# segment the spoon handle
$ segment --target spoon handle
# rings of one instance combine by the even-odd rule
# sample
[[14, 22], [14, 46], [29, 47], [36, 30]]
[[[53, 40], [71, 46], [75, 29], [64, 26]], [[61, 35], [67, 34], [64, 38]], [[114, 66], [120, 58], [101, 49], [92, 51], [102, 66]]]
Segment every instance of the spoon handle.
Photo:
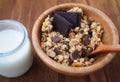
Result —
[[105, 45], [103, 44], [100, 49], [101, 49], [101, 52], [120, 52], [120, 45]]

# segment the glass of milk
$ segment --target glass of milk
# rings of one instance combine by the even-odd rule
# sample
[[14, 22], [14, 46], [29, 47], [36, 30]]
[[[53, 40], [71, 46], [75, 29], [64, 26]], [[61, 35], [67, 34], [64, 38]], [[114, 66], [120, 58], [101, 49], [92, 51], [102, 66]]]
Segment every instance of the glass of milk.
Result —
[[33, 61], [33, 57], [31, 48], [31, 44], [27, 34], [27, 32], [24, 26], [20, 23], [14, 20], [0, 20], [0, 75], [3, 76], [11, 78], [17, 77], [22, 75], [28, 71], [31, 66]]

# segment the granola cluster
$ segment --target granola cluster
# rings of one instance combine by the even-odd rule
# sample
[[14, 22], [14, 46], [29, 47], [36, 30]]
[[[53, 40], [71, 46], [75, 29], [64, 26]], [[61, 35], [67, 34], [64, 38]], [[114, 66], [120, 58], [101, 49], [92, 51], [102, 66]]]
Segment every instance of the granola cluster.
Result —
[[78, 12], [82, 13], [82, 17], [81, 19], [80, 26], [78, 26], [74, 28], [71, 29], [68, 35], [68, 37], [65, 37], [61, 34], [52, 29], [54, 28], [54, 27], [52, 23], [53, 19], [54, 19], [53, 16], [48, 15], [44, 21], [42, 26], [41, 41], [41, 46], [42, 48], [48, 56], [57, 62], [64, 65], [78, 67], [88, 66], [92, 64], [95, 60], [95, 58], [88, 58], [86, 55], [86, 53], [90, 53], [91, 52], [98, 46], [101, 41], [102, 36], [103, 32], [103, 29], [100, 23], [95, 22], [91, 17], [87, 17], [84, 13], [81, 8], [77, 7], [73, 7], [73, 8], [67, 11], [68, 12]]

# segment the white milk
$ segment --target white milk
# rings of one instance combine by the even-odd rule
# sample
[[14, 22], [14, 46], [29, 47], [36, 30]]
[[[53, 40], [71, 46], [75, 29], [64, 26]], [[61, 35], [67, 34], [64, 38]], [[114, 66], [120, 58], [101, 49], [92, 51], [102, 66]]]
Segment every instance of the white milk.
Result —
[[[29, 40], [27, 36], [22, 44], [20, 43], [23, 41], [24, 35], [22, 32], [12, 29], [3, 29], [5, 30], [0, 30], [0, 75], [7, 77], [17, 77], [22, 75], [27, 72], [30, 67], [31, 67], [33, 59], [31, 47], [30, 41]], [[13, 23], [12, 22], [18, 23], [18, 22], [13, 21], [11, 22], [9, 23]], [[7, 55], [5, 54], [2, 53], [7, 53]]]
[[8, 29], [0, 31], [0, 53], [3, 52], [3, 53], [6, 52], [10, 51], [14, 49], [18, 46], [19, 46], [23, 39], [23, 34], [20, 32], [15, 30]]

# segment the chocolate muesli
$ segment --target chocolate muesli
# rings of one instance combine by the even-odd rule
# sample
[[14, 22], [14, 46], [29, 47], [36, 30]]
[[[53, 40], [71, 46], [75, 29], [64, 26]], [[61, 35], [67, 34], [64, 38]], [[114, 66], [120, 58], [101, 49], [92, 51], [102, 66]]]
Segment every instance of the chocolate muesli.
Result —
[[91, 17], [86, 16], [81, 8], [77, 7], [74, 7], [66, 11], [55, 11], [53, 15], [48, 15], [45, 19], [42, 25], [42, 30], [41, 28], [42, 33], [41, 40], [41, 46], [44, 51], [45, 51], [48, 56], [57, 62], [61, 64], [66, 65], [77, 67], [89, 66], [90, 65], [95, 61], [95, 58], [87, 57], [86, 54], [91, 52], [98, 46], [101, 41], [102, 36], [104, 31], [100, 23], [95, 22]]

